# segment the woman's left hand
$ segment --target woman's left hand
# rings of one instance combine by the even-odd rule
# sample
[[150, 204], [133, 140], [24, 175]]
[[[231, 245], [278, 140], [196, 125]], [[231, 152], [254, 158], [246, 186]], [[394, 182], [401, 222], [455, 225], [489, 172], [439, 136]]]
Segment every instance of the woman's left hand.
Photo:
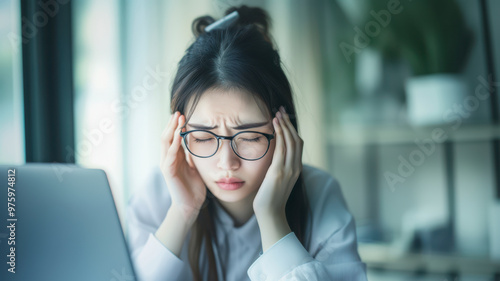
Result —
[[253, 208], [257, 218], [274, 217], [283, 216], [285, 213], [285, 207], [290, 194], [302, 170], [302, 161], [303, 141], [297, 133], [283, 107], [280, 107], [280, 111], [275, 115], [278, 117], [273, 119], [273, 125], [275, 129], [275, 138], [276, 142], [272, 162], [260, 187], [253, 201]]

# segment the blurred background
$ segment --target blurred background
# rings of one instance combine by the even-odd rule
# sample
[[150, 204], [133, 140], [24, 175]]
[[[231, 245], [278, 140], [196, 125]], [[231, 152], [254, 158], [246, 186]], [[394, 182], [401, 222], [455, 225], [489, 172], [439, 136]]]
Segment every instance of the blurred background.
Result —
[[107, 173], [124, 232], [127, 221], [124, 211], [129, 198], [146, 184], [152, 170], [159, 163], [160, 135], [170, 116], [170, 90], [178, 62], [194, 38], [191, 31], [192, 19], [206, 14], [220, 18], [228, 7], [243, 4], [262, 7], [268, 11], [273, 21], [272, 31], [293, 89], [298, 115], [299, 133], [305, 142], [303, 162], [331, 172], [339, 181], [348, 205], [356, 220], [360, 255], [369, 268], [369, 280], [500, 280], [500, 137], [498, 89], [500, 82], [500, 17], [500, 1], [490, 0], [289, 0], [200, 0], [178, 1], [58, 0], [26, 1], [0, 0], [0, 164], [19, 164], [30, 162], [75, 163], [85, 167], [104, 169]]

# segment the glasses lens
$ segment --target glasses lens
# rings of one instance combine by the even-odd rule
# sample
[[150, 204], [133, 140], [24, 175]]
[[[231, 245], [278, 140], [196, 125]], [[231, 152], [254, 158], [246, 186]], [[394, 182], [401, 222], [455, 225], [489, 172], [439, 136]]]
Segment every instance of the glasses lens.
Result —
[[187, 148], [194, 154], [201, 157], [206, 157], [210, 156], [216, 152], [217, 148], [217, 140], [215, 136], [209, 133], [201, 131], [194, 131], [196, 132], [191, 132], [186, 135], [185, 138]]
[[264, 135], [257, 133], [243, 132], [245, 133], [238, 134], [233, 141], [233, 146], [236, 152], [240, 157], [251, 160], [261, 158], [265, 154], [267, 150], [269, 145], [269, 141]]

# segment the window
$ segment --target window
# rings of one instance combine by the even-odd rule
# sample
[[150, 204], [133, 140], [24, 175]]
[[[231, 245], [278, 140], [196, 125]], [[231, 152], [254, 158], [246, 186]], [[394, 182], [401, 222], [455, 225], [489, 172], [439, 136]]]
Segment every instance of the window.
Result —
[[0, 41], [0, 142], [0, 164], [21, 164], [25, 162], [24, 125], [24, 118], [22, 86], [21, 42], [19, 34], [21, 34], [20, 27], [20, 5], [18, 1], [0, 1], [0, 35], [5, 39]]

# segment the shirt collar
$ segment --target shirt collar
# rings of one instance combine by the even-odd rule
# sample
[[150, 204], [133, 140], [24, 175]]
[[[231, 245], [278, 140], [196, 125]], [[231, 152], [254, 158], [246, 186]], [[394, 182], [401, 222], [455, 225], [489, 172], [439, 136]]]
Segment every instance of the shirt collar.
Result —
[[224, 243], [226, 235], [230, 235], [239, 240], [241, 243], [246, 244], [250, 243], [255, 245], [254, 243], [260, 244], [260, 232], [256, 218], [254, 213], [247, 222], [240, 226], [236, 227], [233, 218], [226, 211], [222, 206], [218, 200], [213, 200], [214, 204], [215, 221], [218, 229], [218, 237], [219, 243]]

